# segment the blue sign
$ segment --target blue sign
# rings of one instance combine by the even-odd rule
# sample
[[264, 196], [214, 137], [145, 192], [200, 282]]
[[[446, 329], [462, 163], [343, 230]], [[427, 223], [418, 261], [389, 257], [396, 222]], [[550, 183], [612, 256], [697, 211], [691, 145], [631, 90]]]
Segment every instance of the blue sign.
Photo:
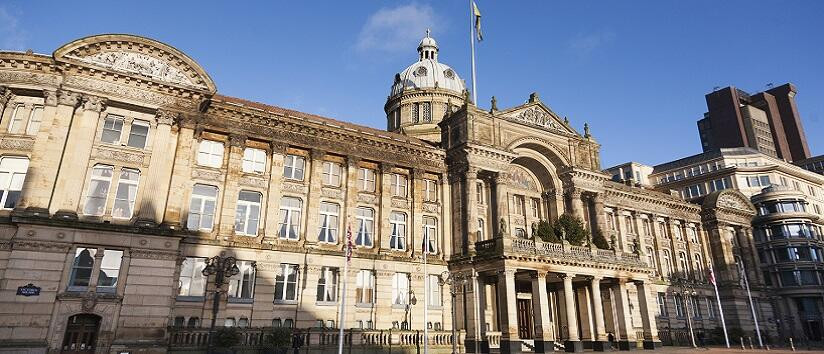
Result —
[[20, 295], [28, 297], [31, 296], [39, 296], [40, 294], [41, 288], [36, 286], [31, 283], [27, 284], [28, 285], [18, 287], [17, 290], [17, 295]]

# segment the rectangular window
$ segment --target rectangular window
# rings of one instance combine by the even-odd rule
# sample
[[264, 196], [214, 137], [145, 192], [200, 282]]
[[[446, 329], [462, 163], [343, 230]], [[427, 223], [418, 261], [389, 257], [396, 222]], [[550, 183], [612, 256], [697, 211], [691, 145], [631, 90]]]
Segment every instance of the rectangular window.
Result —
[[731, 178], [729, 177], [723, 177], [725, 178], [718, 179], [711, 181], [710, 185], [711, 189], [712, 192], [727, 189], [732, 188]]
[[293, 155], [286, 155], [284, 162], [284, 173], [283, 171], [284, 178], [301, 181], [304, 179], [305, 163], [305, 158], [301, 156]]
[[257, 192], [247, 191], [240, 191], [236, 208], [235, 227], [235, 233], [240, 235], [255, 236], [257, 235], [259, 223], [261, 203], [261, 194]]
[[715, 304], [713, 301], [710, 297], [705, 297], [705, 301], [707, 305], [707, 309], [708, 317], [711, 319], [716, 319]]
[[392, 212], [390, 216], [391, 233], [390, 240], [390, 249], [395, 250], [405, 250], [406, 240], [406, 214], [399, 212]]
[[476, 199], [478, 204], [485, 204], [485, 200], [484, 196], [485, 196], [484, 186], [483, 182], [477, 180], [476, 185]]
[[145, 121], [138, 120], [134, 120], [131, 125], [129, 136], [127, 143], [128, 146], [140, 149], [144, 149], [145, 148], [149, 131], [149, 123]]
[[392, 305], [409, 305], [409, 273], [394, 273], [392, 280]]
[[243, 172], [248, 173], [262, 174], [265, 170], [266, 162], [267, 155], [265, 150], [252, 148], [246, 148], [243, 155], [242, 170]]
[[256, 266], [255, 262], [249, 261], [237, 261], [236, 265], [240, 271], [229, 279], [229, 284], [228, 295], [229, 299], [252, 299], [254, 295], [255, 282], [256, 278]]
[[199, 165], [217, 168], [221, 167], [223, 162], [224, 144], [220, 142], [208, 140], [202, 140], [199, 145], [198, 157], [197, 162]]
[[398, 197], [403, 197], [403, 198], [407, 197], [407, 177], [403, 175], [399, 174], [391, 174], [390, 177], [391, 181], [391, 185], [392, 195]]
[[688, 198], [693, 198], [698, 197], [705, 194], [704, 184], [697, 184], [687, 187], [685, 190], [685, 196]]
[[360, 270], [357, 275], [356, 282], [356, 303], [361, 304], [373, 304], [374, 294], [375, 281], [373, 272], [370, 270]]
[[535, 218], [539, 218], [540, 208], [540, 200], [532, 197], [531, 202], [531, 207], [532, 217]]
[[651, 236], [651, 220], [650, 220], [646, 218], [642, 218], [643, 231], [645, 236]]
[[339, 212], [340, 208], [338, 204], [324, 202], [320, 202], [320, 227], [318, 239], [319, 242], [328, 243], [336, 243], [338, 231], [338, 226]]
[[690, 298], [690, 302], [692, 314], [693, 317], [699, 319], [701, 318], [700, 305], [700, 299], [696, 296], [691, 296]]
[[23, 157], [4, 157], [0, 159], [0, 205], [4, 209], [13, 209], [20, 198], [22, 188], [27, 172], [29, 160]]
[[438, 194], [437, 181], [430, 179], [424, 179], [424, 200], [430, 202], [438, 202]]
[[525, 204], [524, 197], [520, 195], [513, 195], [513, 210], [515, 214], [520, 215], [525, 215]]
[[371, 192], [375, 192], [375, 170], [361, 167], [358, 171], [358, 188], [360, 191]]
[[322, 267], [320, 273], [318, 280], [316, 302], [333, 302], [337, 301], [337, 291], [338, 275], [339, 271], [338, 268], [332, 267]]
[[25, 106], [24, 104], [17, 104], [14, 109], [12, 114], [12, 118], [8, 129], [8, 133], [17, 134], [22, 127], [24, 118], [23, 115], [23, 110]]
[[109, 250], [104, 250], [104, 255], [101, 261], [99, 271], [98, 270], [97, 292], [115, 293], [122, 259], [123, 251], [117, 250]]
[[207, 185], [197, 184], [193, 187], [187, 224], [188, 230], [211, 230], [213, 226], [216, 203], [218, 191], [217, 187]]
[[675, 303], [676, 317], [684, 317], [685, 315], [684, 309], [683, 306], [683, 300], [682, 296], [679, 295], [675, 295], [674, 298]]
[[104, 120], [103, 131], [102, 130], [101, 140], [102, 142], [112, 144], [119, 144], [121, 139], [121, 135], [124, 121], [122, 117], [109, 114]]
[[178, 285], [179, 285], [178, 296], [204, 296], [205, 293], [206, 279], [202, 272], [206, 265], [206, 259], [202, 258], [188, 257], [182, 262]]
[[627, 234], [636, 234], [635, 229], [635, 224], [632, 215], [624, 215], [625, 230]]
[[477, 221], [477, 233], [478, 231], [477, 237], [479, 241], [485, 240], [484, 225], [484, 220], [480, 218]]
[[292, 264], [281, 264], [280, 269], [280, 274], [277, 275], [275, 281], [275, 301], [297, 301], [298, 265]]
[[138, 188], [140, 171], [125, 168], [121, 170], [112, 213], [112, 217], [128, 219], [132, 217], [134, 210], [134, 206]]
[[113, 172], [113, 167], [105, 165], [96, 165], [92, 170], [89, 187], [84, 205], [84, 214], [98, 216], [103, 214], [105, 210], [107, 198]]
[[441, 286], [439, 280], [439, 276], [435, 275], [427, 275], [428, 287], [428, 307], [438, 307], [442, 306], [442, 292]]
[[28, 124], [26, 130], [26, 135], [36, 135], [39, 131], [42, 120], [44, 108], [38, 105], [34, 106], [30, 114]]
[[369, 208], [359, 207], [356, 210], [357, 233], [355, 241], [355, 245], [359, 247], [373, 247], [374, 219], [374, 210]]
[[323, 164], [323, 169], [322, 180], [324, 185], [330, 186], [339, 187], [341, 182], [341, 165], [333, 162], [325, 161]]
[[433, 254], [437, 254], [437, 220], [433, 217], [423, 216], [423, 239], [425, 247], [426, 253]]
[[69, 290], [85, 290], [90, 284], [91, 277], [95, 264], [95, 255], [98, 249], [90, 248], [77, 248], [76, 250], [69, 282]]
[[281, 200], [280, 209], [279, 238], [285, 239], [298, 240], [300, 233], [300, 226], [302, 210], [302, 203], [301, 199], [293, 197], [283, 197]]

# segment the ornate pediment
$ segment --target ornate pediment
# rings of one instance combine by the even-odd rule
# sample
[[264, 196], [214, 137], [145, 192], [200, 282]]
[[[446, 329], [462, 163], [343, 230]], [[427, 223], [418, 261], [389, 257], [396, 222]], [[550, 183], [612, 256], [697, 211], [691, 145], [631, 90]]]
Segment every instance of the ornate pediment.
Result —
[[101, 35], [84, 38], [67, 44], [55, 51], [54, 56], [55, 60], [69, 62], [79, 66], [88, 66], [104, 71], [109, 71], [179, 87], [212, 93], [216, 91], [215, 85], [209, 76], [196, 62], [180, 51], [168, 45], [143, 37], [128, 35]]
[[572, 129], [560, 119], [557, 115], [544, 105], [540, 103], [530, 103], [525, 105], [517, 107], [501, 112], [501, 115], [512, 121], [550, 131], [558, 132], [563, 134], [580, 135]]

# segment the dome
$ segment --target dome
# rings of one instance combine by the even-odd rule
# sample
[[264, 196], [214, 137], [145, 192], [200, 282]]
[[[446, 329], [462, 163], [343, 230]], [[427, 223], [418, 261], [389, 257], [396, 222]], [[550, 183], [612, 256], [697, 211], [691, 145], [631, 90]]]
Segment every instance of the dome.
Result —
[[429, 34], [428, 30], [426, 36], [422, 39], [417, 49], [419, 53], [419, 61], [409, 66], [404, 70], [396, 75], [392, 87], [390, 96], [394, 96], [408, 90], [431, 88], [438, 88], [453, 91], [458, 95], [462, 95], [465, 88], [463, 81], [452, 68], [445, 64], [438, 62], [438, 46], [436, 41]]

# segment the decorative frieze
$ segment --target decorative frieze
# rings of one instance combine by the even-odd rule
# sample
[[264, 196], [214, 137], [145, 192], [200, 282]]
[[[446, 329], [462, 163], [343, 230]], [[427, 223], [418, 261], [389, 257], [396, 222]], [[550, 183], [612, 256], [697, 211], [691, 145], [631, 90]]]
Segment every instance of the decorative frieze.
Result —
[[92, 155], [93, 158], [102, 160], [113, 161], [148, 167], [148, 160], [143, 153], [119, 150], [99, 146], [94, 149]]
[[34, 139], [29, 137], [9, 136], [4, 137], [0, 138], [0, 150], [28, 151], [32, 151], [34, 144]]
[[326, 198], [341, 200], [343, 199], [342, 195], [342, 191], [339, 189], [330, 188], [326, 187], [323, 187], [321, 191], [321, 195]]
[[261, 177], [248, 175], [244, 175], [244, 176], [240, 178], [239, 185], [265, 189], [267, 187], [267, 183], [266, 179]]
[[132, 259], [142, 259], [163, 260], [176, 261], [178, 257], [178, 252], [173, 252], [153, 250], [141, 249], [132, 249], [129, 254]]
[[358, 199], [357, 197], [358, 202], [374, 205], [378, 205], [378, 199], [379, 199], [376, 195], [367, 193], [358, 193]]
[[223, 174], [219, 171], [209, 170], [198, 168], [192, 169], [192, 178], [197, 179], [216, 182], [223, 182]]
[[292, 182], [284, 181], [281, 187], [283, 192], [289, 192], [293, 193], [304, 194], [308, 193], [308, 187], [305, 185], [297, 183]]
[[436, 203], [428, 202], [423, 202], [422, 207], [424, 212], [429, 213], [435, 214], [440, 213], [440, 205]]

